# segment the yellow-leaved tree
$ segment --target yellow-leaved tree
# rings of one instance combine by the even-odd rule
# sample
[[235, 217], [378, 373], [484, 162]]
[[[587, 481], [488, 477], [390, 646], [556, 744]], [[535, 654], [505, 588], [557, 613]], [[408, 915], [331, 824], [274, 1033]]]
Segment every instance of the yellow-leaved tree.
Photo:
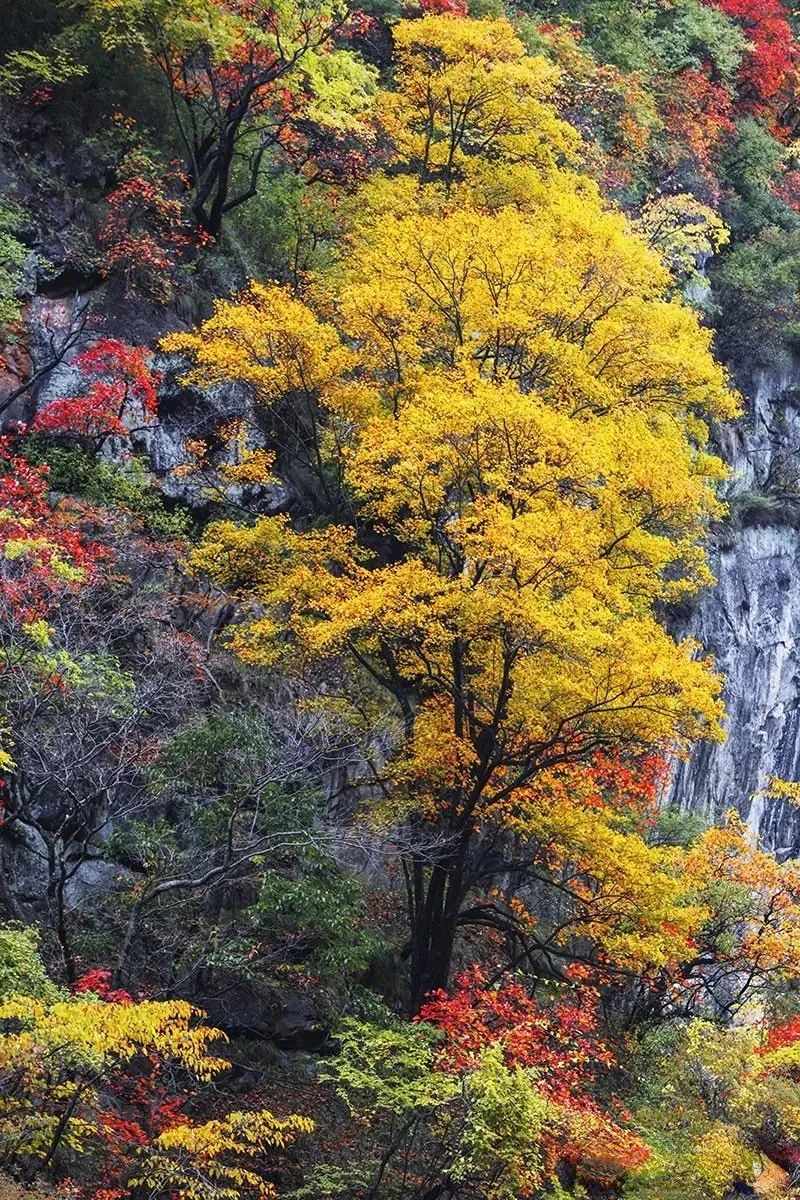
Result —
[[213, 1119], [201, 1125], [178, 1125], [161, 1133], [141, 1156], [142, 1162], [136, 1166], [136, 1177], [129, 1181], [131, 1188], [146, 1188], [146, 1195], [154, 1199], [178, 1197], [182, 1200], [240, 1200], [244, 1195], [253, 1194], [261, 1200], [278, 1195], [274, 1187], [257, 1168], [258, 1161], [271, 1151], [286, 1149], [298, 1133], [308, 1133], [314, 1128], [310, 1118], [294, 1115], [281, 1119], [264, 1110], [232, 1112], [222, 1119]]
[[[397, 150], [391, 171], [365, 185], [356, 199], [338, 263], [312, 290], [308, 308], [276, 286], [254, 285], [238, 299], [222, 302], [199, 332], [170, 336], [164, 346], [190, 356], [195, 383], [245, 379], [265, 407], [314, 411], [312, 445], [328, 478], [343, 480], [353, 519], [299, 531], [284, 517], [211, 525], [193, 562], [232, 594], [255, 606], [230, 639], [236, 652], [255, 665], [334, 664], [346, 691], [361, 674], [398, 709], [401, 733], [379, 780], [393, 820], [401, 824], [410, 924], [411, 1008], [448, 980], [457, 930], [474, 922], [509, 931], [518, 919], [510, 904], [474, 904], [499, 875], [521, 879], [534, 861], [530, 845], [548, 843], [547, 811], [565, 828], [560, 805], [541, 805], [525, 820], [534, 783], [543, 795], [554, 770], [610, 750], [632, 754], [720, 735], [719, 683], [694, 643], [675, 644], [654, 615], [656, 604], [683, 599], [710, 581], [702, 547], [706, 523], [721, 511], [714, 494], [723, 466], [706, 450], [707, 420], [732, 416], [737, 405], [696, 316], [670, 294], [670, 276], [655, 255], [568, 161], [579, 141], [546, 102], [553, 73], [525, 51], [507, 23], [430, 17], [396, 26], [397, 90], [381, 102]], [[664, 880], [638, 941], [636, 921], [627, 919], [626, 964], [669, 958], [675, 889], [668, 862], [649, 856], [650, 868]], [[581, 835], [581, 868], [591, 875], [591, 839]], [[648, 852], [640, 838], [630, 845], [640, 871]]]
[[[4, 963], [0, 987], [0, 1167], [30, 1180], [40, 1175], [58, 1178], [69, 1165], [86, 1164], [77, 1172], [104, 1179], [111, 1195], [142, 1187], [153, 1200], [235, 1200], [248, 1195], [267, 1197], [276, 1193], [258, 1166], [267, 1154], [282, 1151], [298, 1133], [311, 1132], [313, 1121], [296, 1113], [280, 1118], [265, 1110], [228, 1113], [226, 1117], [195, 1124], [180, 1114], [180, 1093], [161, 1095], [157, 1082], [161, 1074], [207, 1083], [230, 1064], [213, 1053], [214, 1045], [226, 1041], [224, 1034], [202, 1022], [202, 1014], [184, 1001], [134, 1001], [124, 992], [63, 994], [46, 978], [31, 932], [0, 929]], [[135, 1123], [131, 1095], [136, 1096], [157, 1136]], [[94, 972], [101, 981], [107, 972]]]
[[559, 119], [547, 101], [556, 81], [556, 70], [542, 58], [529, 56], [509, 22], [504, 19], [475, 21], [453, 20], [447, 16], [429, 15], [419, 20], [398, 22], [394, 30], [395, 91], [382, 94], [379, 108], [383, 123], [392, 138], [399, 159], [413, 162], [423, 180], [441, 179], [448, 188], [474, 159], [533, 162], [538, 168], [552, 169], [560, 155], [574, 153], [579, 140], [574, 130]]

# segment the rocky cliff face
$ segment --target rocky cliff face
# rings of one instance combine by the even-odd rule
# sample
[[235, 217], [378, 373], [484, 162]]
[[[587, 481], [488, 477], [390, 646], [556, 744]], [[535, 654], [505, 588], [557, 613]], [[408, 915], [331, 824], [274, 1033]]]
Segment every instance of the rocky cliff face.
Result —
[[722, 744], [701, 744], [687, 761], [676, 766], [671, 789], [671, 802], [713, 820], [730, 808], [738, 809], [764, 841], [782, 857], [800, 855], [800, 811], [762, 795], [770, 775], [800, 781], [800, 469], [800, 367], [779, 372], [762, 373], [749, 382], [747, 414], [740, 424], [720, 432], [719, 445], [732, 470], [728, 490], [732, 518], [715, 533], [712, 563], [718, 581], [676, 625], [676, 633], [694, 635], [714, 656], [726, 680], [727, 740]]

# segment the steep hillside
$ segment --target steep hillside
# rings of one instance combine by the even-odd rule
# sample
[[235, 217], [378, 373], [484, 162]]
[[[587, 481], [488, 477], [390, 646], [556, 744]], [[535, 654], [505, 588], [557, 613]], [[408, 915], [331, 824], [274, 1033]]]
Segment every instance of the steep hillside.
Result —
[[10, 0], [0, 51], [0, 909], [0, 1194], [94, 1200], [523, 1200], [707, 1200], [800, 1194], [800, 761], [798, 399], [800, 392], [800, 28], [782, 0], [421, 0], [368, 0]]

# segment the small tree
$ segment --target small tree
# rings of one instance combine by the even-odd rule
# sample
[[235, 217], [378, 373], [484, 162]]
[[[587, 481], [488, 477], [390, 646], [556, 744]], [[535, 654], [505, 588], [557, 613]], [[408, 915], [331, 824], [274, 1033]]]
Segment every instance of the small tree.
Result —
[[[335, 88], [325, 90], [326, 76], [336, 75], [336, 63], [340, 58], [355, 102], [372, 75], [345, 51], [334, 50], [333, 40], [346, 21], [349, 10], [343, 0], [302, 0], [276, 4], [222, 0], [131, 0], [110, 7], [99, 0], [90, 0], [86, 17], [107, 50], [126, 48], [153, 64], [166, 82], [174, 124], [185, 153], [195, 220], [213, 238], [219, 234], [224, 217], [256, 194], [260, 176], [271, 149], [285, 147], [289, 152], [300, 131], [294, 123], [305, 114], [306, 92], [322, 106], [324, 119], [330, 119]], [[349, 109], [346, 90], [337, 98], [340, 111]], [[320, 57], [331, 59], [326, 68], [318, 66]], [[315, 93], [314, 82], [322, 82], [322, 91]]]

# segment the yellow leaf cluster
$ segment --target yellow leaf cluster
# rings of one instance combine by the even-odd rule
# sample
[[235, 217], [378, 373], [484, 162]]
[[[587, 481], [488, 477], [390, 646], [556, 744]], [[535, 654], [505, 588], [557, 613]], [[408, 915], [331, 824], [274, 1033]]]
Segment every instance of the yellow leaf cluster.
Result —
[[605, 961], [633, 972], [682, 960], [689, 952], [690, 938], [707, 912], [689, 897], [682, 877], [683, 853], [677, 849], [650, 845], [638, 831], [627, 828], [625, 818], [610, 805], [600, 802], [594, 788], [582, 795], [580, 776], [570, 771], [564, 777], [543, 775], [534, 786], [514, 795], [505, 818], [510, 830], [537, 841], [539, 859], [559, 886], [567, 903], [561, 916], [561, 945], [577, 938], [591, 940]]
[[730, 241], [730, 232], [717, 213], [688, 194], [660, 196], [644, 205], [635, 227], [657, 251], [679, 280], [690, 278], [696, 273], [698, 262], [709, 258]]
[[156, 1137], [153, 1147], [147, 1151], [131, 1186], [148, 1188], [151, 1195], [168, 1194], [182, 1200], [239, 1200], [245, 1191], [255, 1190], [260, 1199], [276, 1195], [275, 1189], [255, 1168], [254, 1160], [271, 1150], [284, 1150], [297, 1134], [311, 1132], [315, 1124], [308, 1118], [293, 1114], [281, 1120], [266, 1110], [234, 1112], [201, 1125], [177, 1125]]
[[785, 780], [778, 777], [770, 777], [764, 791], [770, 798], [784, 801], [795, 807], [800, 807], [800, 782]]
[[287, 395], [309, 396], [339, 377], [352, 364], [352, 355], [342, 344], [336, 331], [315, 317], [306, 305], [292, 296], [288, 288], [252, 282], [244, 294], [235, 301], [221, 300], [216, 303], [213, 314], [199, 332], [170, 334], [160, 342], [162, 349], [190, 356], [195, 366], [184, 376], [184, 382], [207, 387], [236, 380], [252, 386], [260, 403], [268, 405]]
[[80, 1149], [95, 1130], [93, 1114], [98, 1108], [97, 1086], [107, 1073], [119, 1069], [139, 1055], [153, 1054], [185, 1068], [198, 1078], [207, 1081], [228, 1064], [209, 1053], [210, 1043], [224, 1035], [198, 1022], [199, 1013], [184, 1001], [113, 1004], [85, 998], [58, 998], [50, 1002], [25, 996], [8, 998], [0, 1006], [0, 1022], [5, 1030], [0, 1038], [0, 1080], [13, 1085], [3, 1088], [0, 1100], [0, 1149], [7, 1154], [47, 1157], [57, 1136], [63, 1136], [68, 1144]]
[[398, 90], [384, 94], [381, 115], [401, 161], [411, 163], [426, 177], [441, 175], [449, 183], [472, 157], [525, 159], [544, 169], [554, 165], [557, 156], [574, 154], [579, 140], [573, 129], [558, 119], [547, 101], [554, 88], [556, 73], [543, 58], [529, 56], [507, 20], [454, 21], [447, 16], [429, 15], [419, 20], [399, 21], [393, 30]]
[[694, 1168], [707, 1189], [707, 1195], [714, 1200], [721, 1200], [728, 1192], [731, 1182], [740, 1179], [749, 1180], [755, 1175], [756, 1155], [744, 1140], [740, 1131], [734, 1126], [717, 1122], [699, 1141], [692, 1157]]
[[716, 927], [724, 933], [723, 947], [733, 961], [740, 960], [749, 963], [749, 969], [763, 977], [777, 971], [792, 979], [800, 978], [800, 868], [795, 861], [778, 862], [773, 855], [754, 844], [747, 828], [737, 813], [729, 813], [725, 827], [709, 829], [688, 853], [683, 867], [687, 888], [694, 889], [695, 896], [714, 911]]
[[208, 1054], [208, 1044], [224, 1035], [197, 1022], [198, 1011], [184, 1001], [148, 1001], [136, 1004], [108, 1004], [70, 998], [48, 1004], [27, 997], [11, 998], [0, 1004], [0, 1021], [20, 1021], [21, 1028], [19, 1034], [5, 1034], [0, 1045], [3, 1054], [9, 1062], [17, 1053], [18, 1047], [38, 1046], [56, 1051], [61, 1047], [73, 1062], [101, 1066], [111, 1060], [121, 1063], [149, 1050], [179, 1063], [202, 1079], [210, 1079], [226, 1063]]

